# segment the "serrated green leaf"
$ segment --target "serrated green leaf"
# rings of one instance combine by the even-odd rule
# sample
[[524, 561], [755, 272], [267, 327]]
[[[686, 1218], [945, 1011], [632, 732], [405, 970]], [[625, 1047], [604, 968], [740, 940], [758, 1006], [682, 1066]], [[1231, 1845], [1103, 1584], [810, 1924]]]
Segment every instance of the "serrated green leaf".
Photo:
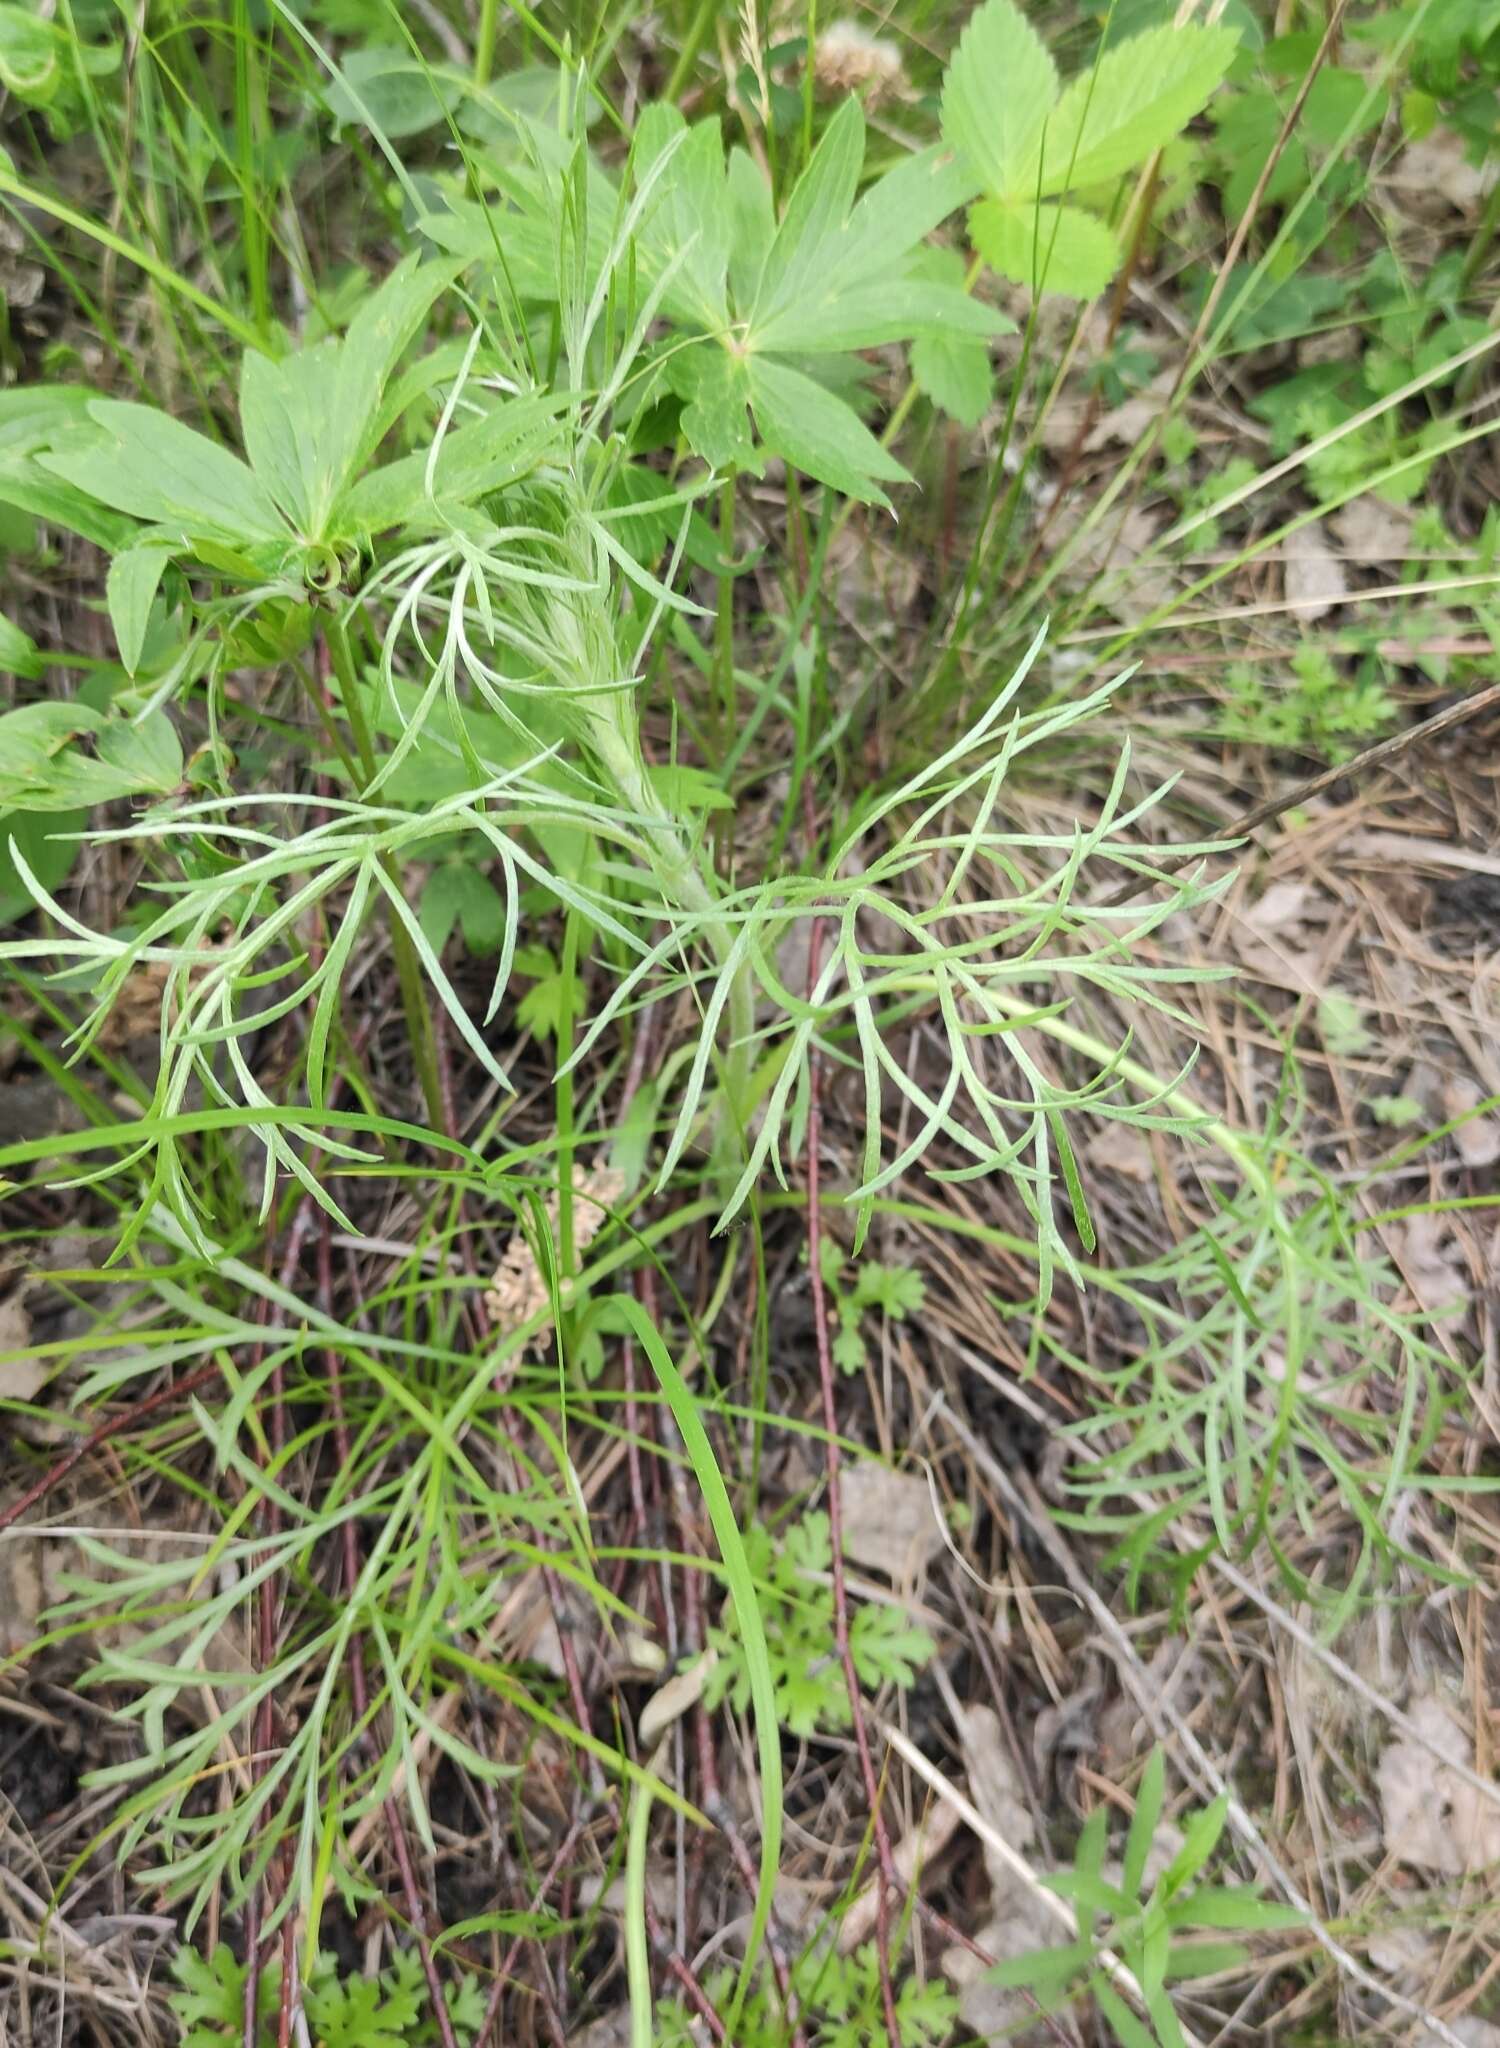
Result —
[[1021, 168], [1035, 157], [1045, 121], [1059, 90], [1056, 68], [1040, 37], [1013, 0], [987, 0], [970, 19], [944, 78], [940, 114], [945, 140], [965, 158], [985, 191], [998, 194], [1028, 189], [1020, 179]]
[[1337, 991], [1331, 991], [1318, 1002], [1317, 1013], [1319, 1029], [1326, 1050], [1337, 1057], [1354, 1056], [1368, 1049], [1372, 1041], [1361, 1006], [1349, 997]]
[[1030, 149], [1010, 182], [992, 188], [1000, 193], [1048, 197], [1112, 180], [1131, 169], [1179, 134], [1204, 107], [1226, 74], [1238, 48], [1238, 34], [1225, 27], [1164, 24], [1108, 49], [1093, 68], [1066, 86], [1041, 136]]
[[1073, 206], [1049, 204], [1038, 206], [989, 198], [970, 208], [969, 231], [976, 250], [994, 271], [1042, 295], [1092, 298], [1105, 288], [1117, 269], [1122, 255], [1113, 231], [1093, 216]]
[[925, 1282], [921, 1273], [910, 1267], [888, 1264], [875, 1260], [865, 1260], [860, 1266], [854, 1290], [854, 1302], [860, 1306], [877, 1306], [895, 1320], [916, 1312], [924, 1305], [926, 1297]]
[[760, 437], [768, 448], [811, 477], [864, 502], [886, 506], [890, 503], [879, 487], [879, 481], [909, 481], [908, 473], [878, 442], [849, 407], [809, 376], [768, 358], [747, 358], [748, 387]]
[[858, 1610], [850, 1626], [850, 1650], [860, 1681], [873, 1688], [888, 1682], [906, 1690], [915, 1682], [918, 1671], [929, 1662], [936, 1650], [932, 1637], [911, 1623], [898, 1607], [867, 1605]]
[[111, 560], [106, 579], [106, 599], [123, 666], [129, 675], [134, 676], [139, 665], [154, 600], [171, 550], [165, 547], [148, 543], [123, 551]]
[[1427, 1112], [1420, 1100], [1402, 1095], [1389, 1095], [1369, 1098], [1366, 1105], [1377, 1123], [1394, 1128], [1406, 1128], [1421, 1121]]
[[840, 1326], [831, 1343], [831, 1355], [834, 1362], [847, 1377], [863, 1370], [868, 1356], [867, 1349], [856, 1322], [852, 1319]]

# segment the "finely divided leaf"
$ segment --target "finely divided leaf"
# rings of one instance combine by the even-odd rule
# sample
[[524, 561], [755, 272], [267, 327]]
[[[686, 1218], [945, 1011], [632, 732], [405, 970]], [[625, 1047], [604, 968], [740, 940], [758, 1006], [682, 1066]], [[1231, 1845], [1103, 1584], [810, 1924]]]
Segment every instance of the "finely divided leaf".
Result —
[[1059, 90], [1056, 69], [1038, 34], [1013, 0], [988, 0], [969, 21], [945, 77], [942, 96], [942, 124], [945, 140], [962, 154], [986, 191], [1000, 193], [1016, 189], [1022, 167], [1033, 158], [1040, 143], [1042, 128]]

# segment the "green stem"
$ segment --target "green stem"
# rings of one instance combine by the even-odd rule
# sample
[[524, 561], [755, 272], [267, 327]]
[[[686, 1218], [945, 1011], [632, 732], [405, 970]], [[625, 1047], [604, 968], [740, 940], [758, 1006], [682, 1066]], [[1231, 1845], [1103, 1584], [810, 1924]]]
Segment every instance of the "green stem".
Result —
[[686, 82], [718, 11], [718, 0], [702, 0], [680, 50], [663, 97], [669, 103], [675, 103]]
[[[611, 708], [606, 708], [590, 722], [590, 736], [594, 752], [614, 784], [626, 808], [650, 822], [642, 846], [667, 900], [700, 918], [711, 949], [721, 965], [727, 963], [735, 943], [732, 929], [719, 914], [715, 890], [674, 816], [661, 801], [644, 770], [637, 745], [621, 732]], [[727, 1006], [731, 1042], [725, 1058], [725, 1082], [732, 1115], [740, 1122], [746, 1113], [754, 1021], [753, 979], [747, 962], [742, 961], [733, 974]]]
[[718, 580], [718, 602], [716, 622], [716, 656], [722, 744], [725, 748], [732, 740], [735, 728], [736, 688], [734, 661], [734, 555], [736, 536], [736, 473], [732, 467], [721, 488], [719, 510], [719, 542], [723, 567]]
[[[431, 1020], [420, 962], [408, 930], [393, 909], [388, 920], [393, 957], [408, 1034], [429, 1120], [436, 1131], [445, 1129], [445, 1114]], [[361, 790], [374, 780], [377, 769], [372, 735], [343, 619], [331, 610], [325, 621], [325, 638], [360, 769]], [[394, 887], [401, 888], [399, 860], [389, 849], [379, 856], [381, 867]]]
[[247, 0], [234, 0], [234, 100], [243, 255], [255, 324], [262, 337], [270, 334], [271, 321], [265, 230], [257, 198], [255, 156], [257, 136], [255, 50]]
[[476, 85], [485, 86], [491, 74], [496, 37], [498, 8], [497, 0], [481, 0], [474, 59], [474, 80]]

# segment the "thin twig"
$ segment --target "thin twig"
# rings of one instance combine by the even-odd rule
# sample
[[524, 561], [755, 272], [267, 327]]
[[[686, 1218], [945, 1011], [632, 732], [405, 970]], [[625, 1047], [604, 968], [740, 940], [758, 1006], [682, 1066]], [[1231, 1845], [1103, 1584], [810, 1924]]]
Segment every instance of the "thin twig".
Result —
[[[839, 1437], [834, 1374], [821, 1257], [822, 1246], [820, 1172], [822, 1063], [816, 1043], [810, 1050], [806, 1152], [808, 1259], [824, 1428], [836, 1653], [843, 1669], [860, 1769], [869, 1808], [879, 1874], [876, 1943], [884, 2020], [890, 2048], [902, 2048], [890, 1959], [890, 1895], [899, 1883], [865, 1719], [863, 1702], [852, 1654], [844, 1566]], [[815, 914], [810, 918], [807, 969], [807, 999], [812, 1002], [819, 976], [824, 920]], [[804, 783], [804, 807], [810, 843], [816, 838], [810, 777]]]
[[[1500, 704], [1500, 683], [1494, 683], [1464, 697], [1408, 729], [1377, 742], [1352, 757], [1294, 785], [1292, 789], [1252, 807], [1218, 835], [1227, 844], [1241, 842], [1261, 826], [1341, 782], [1358, 777], [1399, 757], [1412, 747]], [[1116, 908], [1141, 892], [1142, 877], [1130, 877], [1098, 906], [1102, 909]], [[1154, 864], [1158, 875], [1173, 872], [1198, 855], [1168, 853]]]
[[1327, 1928], [1203, 1746], [1192, 1727], [1145, 1670], [1127, 1634], [1062, 1537], [1049, 1511], [1024, 1471], [1008, 1472], [939, 1392], [931, 1405], [963, 1444], [991, 1485], [1029, 1524], [1065, 1576], [1068, 1586], [1093, 1617], [1125, 1683], [1158, 1737], [1173, 1733], [1214, 1797], [1226, 1797], [1228, 1824], [1290, 1906], [1306, 1918], [1310, 1932], [1344, 1976], [1426, 2027], [1447, 2048], [1464, 2048], [1459, 2036], [1435, 2014], [1375, 1976], [1348, 1951]]
[[107, 1440], [147, 1418], [151, 1414], [209, 1384], [223, 1373], [222, 1363], [214, 1362], [168, 1384], [98, 1426], [57, 1460], [36, 1482], [0, 1513], [1, 1535], [58, 1486], [82, 1461]]
[[[382, 1806], [403, 1891], [409, 1921], [414, 1934], [442, 2048], [457, 2048], [456, 2036], [427, 1933], [427, 1917], [415, 1877], [403, 1821], [393, 1795], [387, 1794]], [[351, 1445], [343, 1401], [341, 1372], [335, 1347], [323, 1350], [335, 1451], [340, 1470], [347, 1470], [351, 1460]], [[356, 1722], [364, 1728], [362, 1747], [370, 1747], [363, 1635], [352, 1630], [348, 1647], [348, 1667]], [[346, 1597], [352, 1598], [358, 1584], [360, 1568], [358, 1536], [354, 1517], [345, 1515], [341, 1523], [342, 1581]], [[331, 1224], [324, 1211], [318, 1250], [318, 1293], [320, 1307], [329, 1314], [332, 1300]]]
[[[524, 1932], [514, 1935], [509, 1949], [497, 1969], [495, 1982], [472, 2048], [486, 2048], [497, 2019], [507, 1981], [529, 1936]], [[539, 1913], [552, 1886], [582, 1832], [582, 1822], [574, 1817], [527, 1909], [528, 1918]]]
[[[1057, 1923], [1070, 1940], [1078, 1939], [1078, 1922], [1065, 1900], [1045, 1888], [1036, 1872], [1006, 1839], [897, 1726], [883, 1722], [881, 1731], [890, 1745], [941, 1799], [953, 1807], [980, 1841], [1025, 1884], [1035, 1900]], [[1106, 1947], [1094, 1950], [1096, 1960], [1115, 1983], [1142, 2012], [1148, 2012], [1145, 1995], [1135, 1975], [1121, 1959]], [[1183, 2025], [1182, 2035], [1189, 2048], [1203, 2048], [1202, 2041]]]

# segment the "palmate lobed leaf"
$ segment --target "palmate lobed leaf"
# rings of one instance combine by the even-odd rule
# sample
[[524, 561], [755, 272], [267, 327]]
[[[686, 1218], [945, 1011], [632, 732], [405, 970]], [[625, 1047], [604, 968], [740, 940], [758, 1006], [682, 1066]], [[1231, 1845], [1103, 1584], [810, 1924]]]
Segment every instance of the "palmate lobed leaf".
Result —
[[885, 450], [849, 407], [806, 374], [770, 357], [750, 357], [745, 373], [751, 402], [764, 444], [796, 468], [860, 501], [889, 505], [878, 481], [908, 481], [908, 471]]
[[335, 528], [340, 538], [381, 531], [434, 514], [442, 503], [469, 503], [520, 478], [558, 444], [557, 419], [569, 403], [565, 395], [505, 399], [485, 415], [447, 434], [435, 462], [422, 450], [363, 475], [341, 499]]
[[[994, 399], [995, 376], [986, 344], [974, 336], [946, 331], [918, 333], [912, 341], [909, 362], [915, 383], [939, 408], [963, 425], [977, 425]], [[956, 250], [924, 246], [909, 259], [908, 274], [915, 281], [927, 280], [951, 288], [963, 287], [964, 264]]]
[[134, 676], [141, 661], [152, 607], [172, 546], [170, 539], [166, 543], [148, 542], [122, 551], [110, 561], [106, 581], [107, 605], [126, 673]]
[[717, 117], [689, 127], [677, 108], [658, 102], [644, 110], [637, 125], [631, 161], [637, 184], [645, 183], [669, 146], [677, 145], [674, 161], [665, 169], [650, 217], [650, 231], [638, 240], [647, 257], [646, 276], [652, 280], [673, 272], [662, 306], [669, 315], [712, 331], [729, 325], [727, 284], [734, 219], [727, 182], [722, 138]]
[[187, 536], [202, 536], [232, 545], [288, 541], [291, 533], [268, 490], [245, 462], [195, 430], [153, 408], [102, 398], [88, 404], [88, 417], [98, 432], [80, 445], [60, 448], [37, 458], [45, 469], [111, 508]]
[[934, 147], [905, 160], [859, 193], [865, 150], [865, 118], [853, 96], [837, 110], [776, 223], [765, 178], [742, 152], [732, 153], [726, 170], [717, 120], [688, 128], [677, 109], [652, 106], [641, 116], [632, 163], [638, 186], [653, 180], [636, 239], [642, 275], [661, 284], [664, 310], [702, 339], [688, 348], [675, 336], [663, 348], [661, 374], [685, 404], [681, 425], [692, 447], [716, 468], [760, 469], [750, 422], [764, 447], [813, 477], [865, 502], [887, 503], [881, 485], [907, 477], [841, 396], [806, 374], [804, 358], [841, 356], [923, 335], [941, 346], [963, 338], [977, 347], [1012, 324], [963, 290], [962, 270], [910, 274], [924, 237], [975, 193], [975, 173], [949, 150]]
[[383, 424], [378, 405], [393, 370], [459, 267], [455, 262], [423, 262], [409, 255], [362, 304], [342, 338], [302, 349], [275, 362], [251, 348], [240, 366], [240, 426], [250, 463], [303, 543], [345, 539], [333, 520], [337, 505], [359, 468], [372, 455]]
[[[85, 704], [50, 700], [20, 707], [0, 716], [0, 807], [47, 813], [81, 810], [124, 797], [164, 794], [176, 788], [182, 777], [182, 752], [174, 729], [164, 713], [154, 713], [137, 723], [106, 716]], [[95, 747], [93, 756], [80, 750], [77, 742], [87, 737]]]

